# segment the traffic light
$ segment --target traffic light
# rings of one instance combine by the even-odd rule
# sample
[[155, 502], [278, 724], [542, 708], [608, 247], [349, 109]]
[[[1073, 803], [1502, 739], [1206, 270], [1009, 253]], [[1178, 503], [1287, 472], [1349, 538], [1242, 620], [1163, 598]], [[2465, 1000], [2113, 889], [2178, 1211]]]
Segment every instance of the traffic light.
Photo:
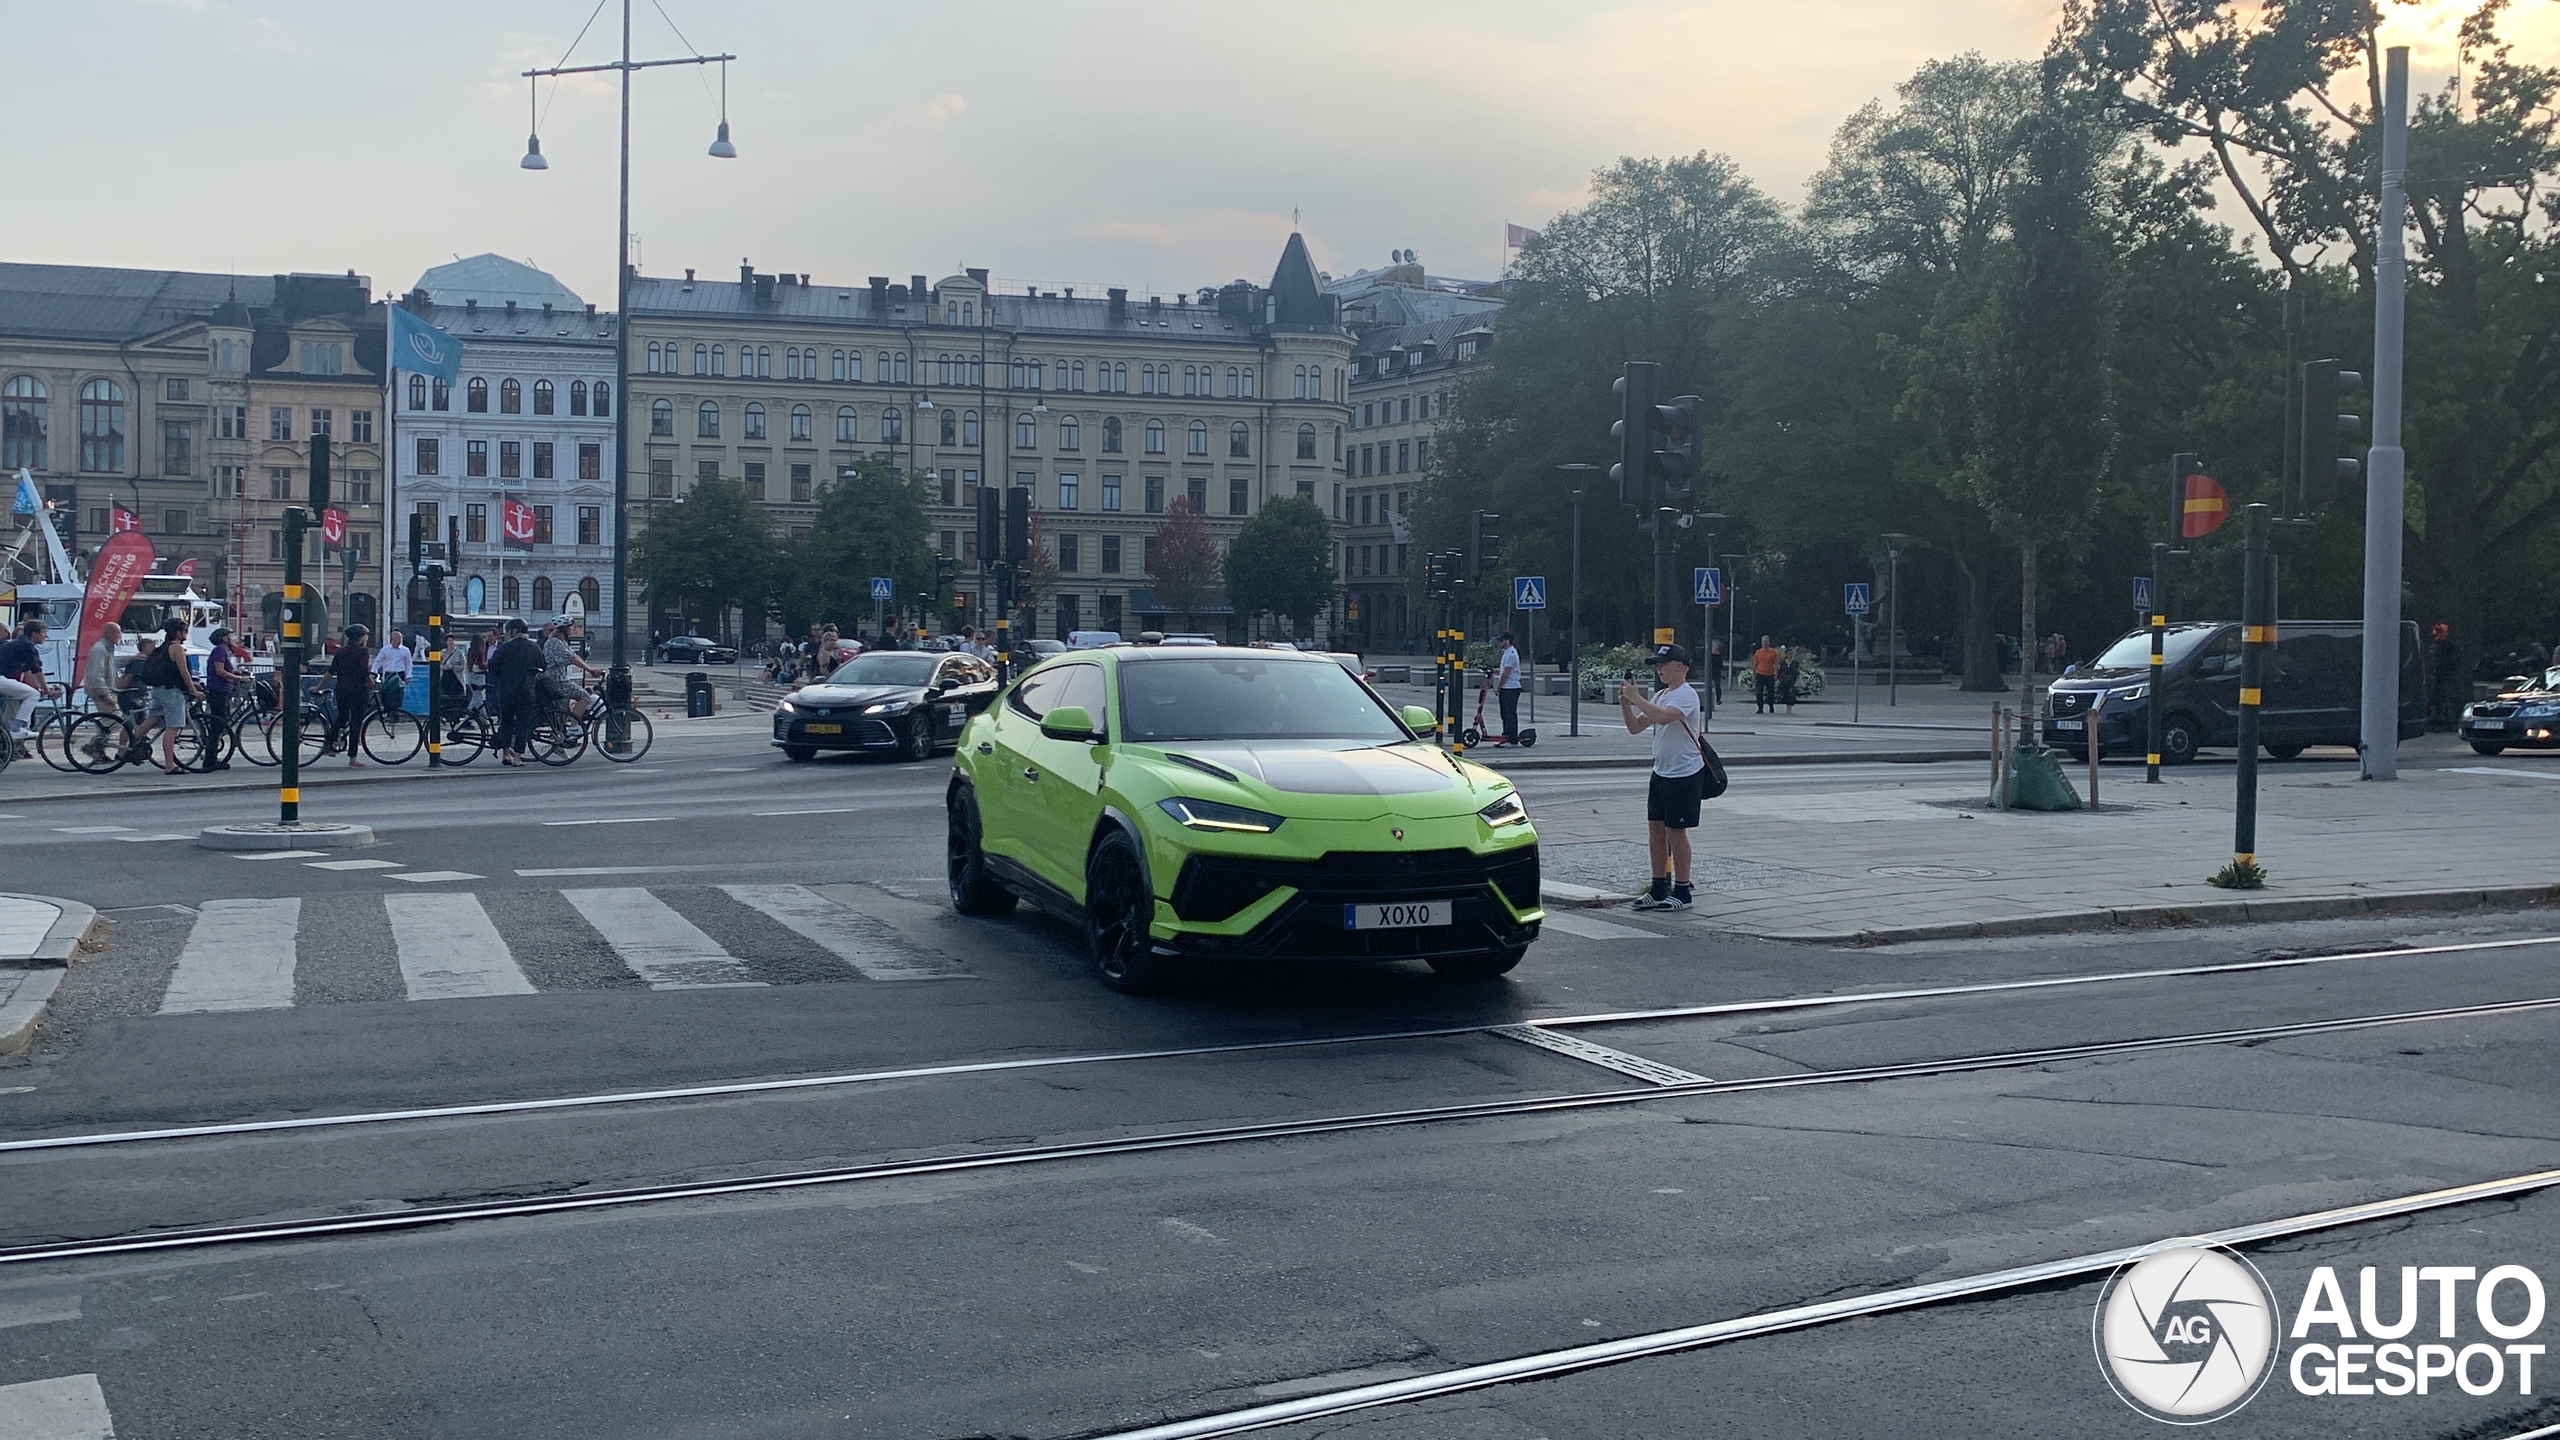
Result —
[[1620, 460], [1610, 468], [1611, 478], [1617, 482], [1620, 502], [1650, 513], [1655, 506], [1650, 457], [1654, 390], [1660, 366], [1650, 362], [1627, 362], [1623, 376], [1612, 386], [1621, 403], [1621, 418], [1612, 424], [1611, 435], [1618, 445]]
[[330, 504], [330, 439], [324, 435], [314, 435], [309, 442], [308, 500], [314, 524]]
[[2320, 359], [2302, 364], [2300, 478], [2298, 492], [2304, 513], [2324, 511], [2336, 503], [2340, 486], [2358, 481], [2364, 471], [2358, 443], [2363, 437], [2363, 418], [2343, 410], [2342, 393], [2362, 388], [2363, 376], [2357, 372], [2341, 369], [2337, 359]]
[[1446, 598], [1454, 594], [1457, 585], [1460, 557], [1456, 552], [1434, 552], [1424, 557], [1424, 575], [1427, 594], [1436, 598]]
[[1654, 452], [1665, 495], [1684, 500], [1692, 495], [1699, 474], [1699, 443], [1701, 430], [1700, 397], [1691, 395], [1676, 397], [1669, 405], [1657, 407], [1664, 429], [1661, 448]]
[[1006, 563], [1020, 568], [1028, 562], [1031, 490], [1018, 486], [1005, 490], [1005, 531], [1002, 552]]
[[981, 567], [991, 567], [998, 562], [1002, 551], [1002, 513], [999, 492], [993, 487], [983, 486], [978, 489], [976, 500], [977, 508], [976, 551]]
[[1496, 529], [1499, 519], [1499, 514], [1479, 510], [1472, 513], [1469, 574], [1471, 579], [1480, 580], [1489, 574], [1499, 573], [1501, 538]]
[[933, 604], [938, 605], [947, 604], [954, 587], [953, 583], [957, 570], [957, 561], [951, 557], [936, 554], [933, 558]]

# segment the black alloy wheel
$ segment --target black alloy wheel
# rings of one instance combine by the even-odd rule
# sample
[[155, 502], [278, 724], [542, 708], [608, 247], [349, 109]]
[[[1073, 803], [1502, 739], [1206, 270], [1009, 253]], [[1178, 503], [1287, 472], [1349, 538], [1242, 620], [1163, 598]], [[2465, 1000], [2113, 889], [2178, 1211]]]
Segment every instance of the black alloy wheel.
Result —
[[1169, 976], [1170, 963], [1153, 953], [1149, 932], [1153, 903], [1138, 851], [1126, 833], [1116, 831], [1103, 839], [1087, 862], [1085, 907], [1088, 944], [1097, 978], [1107, 987], [1125, 994], [1144, 994], [1160, 988]]
[[2306, 746], [2302, 744], [2284, 743], [2286, 744], [2268, 744], [2265, 748], [2271, 757], [2279, 761], [2289, 761], [2297, 758], [2304, 753]]
[[1018, 898], [989, 875], [981, 847], [982, 827], [974, 790], [970, 786], [954, 784], [947, 800], [947, 878], [954, 908], [960, 914], [979, 917], [999, 917], [1013, 912]]
[[935, 751], [930, 713], [920, 708], [911, 718], [899, 737], [898, 755], [906, 762], [917, 762], [928, 760]]
[[1526, 954], [1526, 947], [1512, 947], [1474, 955], [1432, 958], [1428, 962], [1439, 978], [1460, 982], [1481, 982], [1495, 979], [1508, 973], [1518, 965]]
[[2201, 746], [2201, 730], [2194, 717], [2184, 712], [2175, 712], [2165, 716], [2162, 727], [2161, 756], [2163, 765], [2184, 765], [2194, 761]]

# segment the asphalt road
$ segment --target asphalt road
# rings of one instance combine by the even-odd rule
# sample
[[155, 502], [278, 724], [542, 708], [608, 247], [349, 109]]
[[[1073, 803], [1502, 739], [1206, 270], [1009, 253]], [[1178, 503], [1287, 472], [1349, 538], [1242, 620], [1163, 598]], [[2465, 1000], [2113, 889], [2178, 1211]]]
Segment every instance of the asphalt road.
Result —
[[[1130, 1000], [1091, 982], [1070, 929], [1038, 915], [963, 921], [939, 893], [942, 764], [781, 763], [752, 725], [665, 726], [644, 764], [311, 790], [314, 817], [365, 820], [384, 843], [345, 855], [250, 861], [155, 837], [266, 812], [244, 794], [21, 803], [0, 819], [10, 888], [88, 900], [115, 922], [108, 949], [73, 970], [32, 1050], [0, 1073], [0, 1248], [442, 1206], [488, 1206], [831, 1171], [825, 1183], [655, 1198], [390, 1231], [0, 1264], [0, 1440], [59, 1440], [101, 1404], [119, 1436], [1080, 1436], [2560, 1167], [2560, 1008], [2560, 950], [2546, 917], [2437, 917], [1836, 951], [1713, 938], [1684, 918], [1579, 911], [1502, 984], [1451, 986], [1419, 968], [1249, 970]], [[1267, 1432], [1428, 1437], [2146, 1433], [2091, 1353], [2097, 1280], [2083, 1277]], [[2527, 1266], [2560, 1283], [2560, 1196], [2544, 1191], [2250, 1247], [2288, 1319], [2316, 1267], [2381, 1267], [2387, 1315], [2398, 1266]], [[2541, 1367], [2489, 1394], [2305, 1397], [2281, 1373], [2218, 1434], [2514, 1436], [2560, 1420]], [[23, 1141], [513, 1104], [493, 1111], [44, 1148]], [[190, 979], [213, 954], [270, 957], [257, 1009]], [[1633, 773], [1520, 778], [1533, 804], [1636, 794]], [[1236, 1128], [1481, 1104], [1487, 1112], [1240, 1136]], [[2465, 1292], [2451, 1346], [2488, 1340]], [[1851, 766], [1785, 780], [1854, 789]], [[1180, 1132], [1199, 1143], [1133, 1150], [1125, 1141]], [[1711, 1013], [1564, 1022], [1689, 1005]]]

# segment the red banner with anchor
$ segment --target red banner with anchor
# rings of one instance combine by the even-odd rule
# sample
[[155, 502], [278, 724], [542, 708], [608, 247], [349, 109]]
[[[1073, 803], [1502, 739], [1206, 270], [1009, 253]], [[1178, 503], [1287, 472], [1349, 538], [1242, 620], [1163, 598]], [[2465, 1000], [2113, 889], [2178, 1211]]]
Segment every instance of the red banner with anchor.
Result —
[[536, 519], [534, 507], [514, 497], [501, 497], [502, 543], [507, 548], [530, 551], [534, 545], [536, 534]]

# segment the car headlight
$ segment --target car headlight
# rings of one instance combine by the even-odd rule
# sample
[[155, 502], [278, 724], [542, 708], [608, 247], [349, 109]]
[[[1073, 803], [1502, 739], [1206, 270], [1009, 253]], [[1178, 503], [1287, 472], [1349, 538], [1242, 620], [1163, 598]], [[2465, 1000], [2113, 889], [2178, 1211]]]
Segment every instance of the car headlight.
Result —
[[1183, 797], [1175, 797], [1159, 801], [1160, 808], [1182, 825], [1195, 830], [1221, 832], [1269, 833], [1283, 825], [1284, 817], [1237, 806]]
[[2137, 701], [2146, 698], [2149, 684], [2145, 683], [2108, 691], [2106, 697], [2109, 703]]
[[789, 699], [779, 701], [776, 707], [776, 713], [785, 715], [797, 713], [797, 708]]
[[2476, 704], [2465, 704], [2461, 711], [2461, 718], [2465, 720], [2473, 719], [2477, 708]]
[[1505, 794], [1476, 813], [1491, 828], [1501, 828], [1509, 825], [1527, 823], [1528, 817], [1524, 805], [1516, 790]]
[[914, 702], [910, 700], [895, 700], [876, 703], [865, 707], [862, 713], [866, 715], [892, 715], [904, 713], [912, 708]]

